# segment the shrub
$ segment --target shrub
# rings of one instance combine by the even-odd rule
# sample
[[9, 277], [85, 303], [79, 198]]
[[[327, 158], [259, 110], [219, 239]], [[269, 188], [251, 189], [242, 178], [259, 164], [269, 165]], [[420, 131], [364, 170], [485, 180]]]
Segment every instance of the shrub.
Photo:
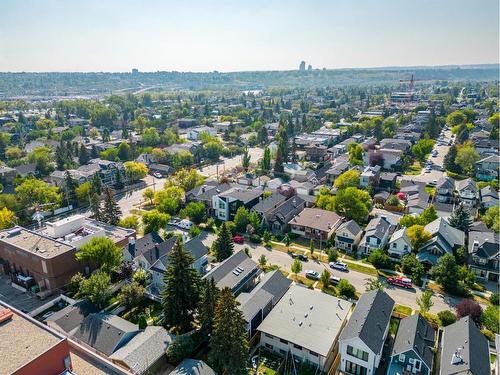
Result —
[[496, 334], [500, 333], [499, 332], [499, 310], [498, 306], [488, 306], [485, 310], [482, 316], [482, 321], [485, 328]]
[[261, 242], [261, 238], [260, 236], [256, 234], [252, 234], [250, 237], [250, 241], [251, 243], [260, 244]]
[[446, 327], [447, 326], [455, 322], [456, 320], [456, 316], [451, 311], [447, 310], [443, 310], [437, 314], [440, 320], [442, 326]]
[[201, 233], [201, 229], [198, 226], [194, 225], [189, 229], [189, 234], [191, 237], [192, 238], [197, 236]]
[[356, 288], [345, 279], [341, 279], [339, 283], [337, 285], [338, 295], [346, 298], [354, 298], [356, 295]]
[[186, 335], [182, 335], [177, 338], [167, 349], [167, 358], [169, 362], [178, 363], [187, 357], [191, 355], [194, 350], [194, 342], [191, 337]]
[[490, 298], [490, 302], [494, 305], [499, 305], [499, 294], [497, 293], [493, 293]]
[[329, 249], [327, 252], [329, 262], [333, 262], [337, 261], [338, 257], [338, 253], [337, 251], [333, 249]]
[[389, 269], [393, 267], [389, 256], [381, 249], [376, 249], [371, 252], [367, 260], [377, 269]]

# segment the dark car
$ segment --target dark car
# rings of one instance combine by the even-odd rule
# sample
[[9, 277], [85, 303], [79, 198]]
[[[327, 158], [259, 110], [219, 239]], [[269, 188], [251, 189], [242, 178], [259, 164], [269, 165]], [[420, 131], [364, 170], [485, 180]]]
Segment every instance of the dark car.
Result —
[[306, 262], [308, 261], [308, 257], [303, 254], [295, 253], [291, 253], [292, 258], [297, 258], [302, 261]]

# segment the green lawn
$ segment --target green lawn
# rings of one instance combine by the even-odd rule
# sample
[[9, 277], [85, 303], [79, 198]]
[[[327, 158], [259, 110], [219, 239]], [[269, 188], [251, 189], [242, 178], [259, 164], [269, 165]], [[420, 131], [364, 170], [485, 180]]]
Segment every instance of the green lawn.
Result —
[[402, 305], [396, 304], [394, 310], [395, 311], [408, 316], [411, 315], [412, 311], [412, 310], [410, 307]]
[[406, 175], [418, 175], [421, 173], [422, 169], [422, 167], [419, 161], [417, 160], [415, 160], [408, 168], [405, 172]]
[[392, 317], [391, 316], [390, 322], [389, 333], [393, 336], [395, 336], [397, 332], [399, 326], [400, 320], [396, 318]]
[[347, 264], [348, 265], [350, 270], [352, 270], [360, 272], [373, 276], [378, 276], [378, 274], [377, 270], [373, 267], [362, 265], [357, 263], [353, 263], [347, 260], [343, 259], [343, 262]]

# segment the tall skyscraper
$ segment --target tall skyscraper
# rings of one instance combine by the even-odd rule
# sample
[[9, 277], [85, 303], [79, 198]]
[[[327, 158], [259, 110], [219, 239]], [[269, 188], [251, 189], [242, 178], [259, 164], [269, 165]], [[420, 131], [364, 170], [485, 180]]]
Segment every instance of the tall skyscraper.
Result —
[[299, 66], [299, 71], [305, 71], [306, 64], [305, 61], [301, 61], [300, 65]]

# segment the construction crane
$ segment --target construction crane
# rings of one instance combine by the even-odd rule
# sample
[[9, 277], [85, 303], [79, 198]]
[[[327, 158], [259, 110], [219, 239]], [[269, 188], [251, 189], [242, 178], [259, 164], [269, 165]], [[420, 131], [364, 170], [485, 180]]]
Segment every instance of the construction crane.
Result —
[[412, 102], [413, 98], [414, 90], [414, 85], [415, 81], [421, 81], [419, 80], [415, 80], [414, 78], [414, 74], [411, 74], [411, 78], [409, 80], [405, 80], [401, 79], [398, 81], [401, 83], [408, 83], [408, 88], [407, 93], [408, 95], [405, 104], [408, 105]]

